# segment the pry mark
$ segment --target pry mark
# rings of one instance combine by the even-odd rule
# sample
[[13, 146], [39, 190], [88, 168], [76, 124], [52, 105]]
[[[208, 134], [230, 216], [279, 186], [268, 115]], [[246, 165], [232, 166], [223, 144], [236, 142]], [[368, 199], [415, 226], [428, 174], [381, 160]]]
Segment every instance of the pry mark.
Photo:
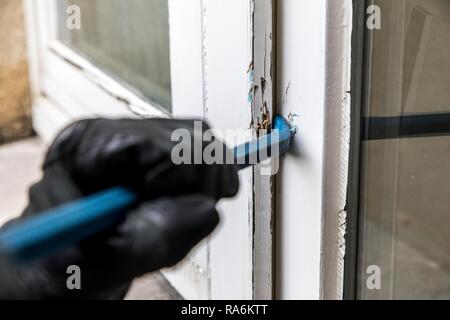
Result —
[[262, 94], [264, 97], [265, 93], [266, 87], [267, 82], [265, 78], [261, 77], [261, 86]]
[[283, 106], [286, 106], [288, 102], [289, 93], [291, 86], [291, 82], [289, 82], [286, 88], [283, 99]]
[[254, 68], [254, 64], [255, 63], [251, 62], [247, 71], [248, 79], [249, 92], [248, 95], [248, 102], [251, 104], [253, 104], [254, 100], [256, 87], [255, 84], [254, 78], [255, 78]]

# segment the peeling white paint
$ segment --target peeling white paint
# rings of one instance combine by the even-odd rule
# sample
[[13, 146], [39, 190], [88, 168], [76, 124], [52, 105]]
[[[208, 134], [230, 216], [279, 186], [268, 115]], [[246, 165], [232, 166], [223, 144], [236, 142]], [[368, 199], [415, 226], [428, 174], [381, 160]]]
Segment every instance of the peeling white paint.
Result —
[[[274, 0], [252, 0], [250, 13], [251, 21], [250, 25], [252, 49], [251, 56], [252, 61], [250, 70], [250, 94], [251, 98], [249, 101], [252, 112], [252, 125], [255, 137], [266, 133], [272, 129], [272, 118], [275, 112], [273, 71], [275, 66], [273, 59], [274, 41]], [[274, 177], [268, 176], [267, 172], [274, 172], [278, 163], [274, 159], [255, 167], [253, 173], [253, 227], [253, 299], [273, 299], [273, 288], [274, 272], [273, 268], [274, 236], [274, 209], [275, 199], [274, 194], [275, 188]]]
[[351, 46], [352, 24], [352, 0], [345, 0], [337, 2], [332, 0], [328, 0], [327, 43], [327, 71], [326, 122], [324, 194], [322, 253], [321, 299], [342, 299], [344, 273], [346, 205], [350, 141], [351, 101], [350, 89], [351, 75]]

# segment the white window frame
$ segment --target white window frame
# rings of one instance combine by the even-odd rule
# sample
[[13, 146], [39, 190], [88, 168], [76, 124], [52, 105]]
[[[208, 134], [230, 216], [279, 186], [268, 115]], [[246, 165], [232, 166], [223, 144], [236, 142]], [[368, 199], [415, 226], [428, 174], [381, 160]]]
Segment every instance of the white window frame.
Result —
[[350, 136], [350, 95], [352, 15], [352, 0], [279, 0], [277, 10], [278, 33], [277, 38], [277, 112], [288, 118], [293, 117], [299, 129], [292, 144], [291, 152], [282, 159], [282, 169], [277, 177], [276, 264], [276, 297], [282, 299], [342, 299], [345, 244], [345, 228], [347, 183]]
[[[169, 0], [172, 91], [172, 115], [179, 117], [204, 117], [216, 128], [225, 129], [256, 127], [264, 111], [273, 114], [273, 85], [270, 71], [273, 67], [272, 0]], [[273, 187], [271, 179], [259, 178], [256, 168], [241, 173], [241, 190], [237, 198], [218, 205], [223, 212], [221, 226], [217, 232], [178, 267], [164, 272], [165, 276], [185, 298], [200, 299], [252, 299], [271, 298], [273, 290], [272, 250], [273, 218]], [[98, 116], [111, 118], [170, 117], [164, 110], [135, 94], [94, 65], [61, 43], [56, 36], [55, 16], [56, 0], [37, 1], [33, 0], [23, 0], [25, 5], [33, 104], [34, 129], [49, 143], [58, 131], [72, 121], [87, 117]], [[264, 97], [258, 96], [255, 79], [266, 76], [266, 93]], [[249, 100], [249, 92], [257, 95]], [[265, 47], [265, 55], [259, 54]]]
[[[33, 96], [38, 99], [34, 102], [35, 127], [38, 132], [48, 140], [63, 126], [76, 119], [95, 116], [118, 117], [169, 116], [167, 112], [157, 105], [143, 99], [112, 78], [93, 64], [69, 48], [57, 39], [56, 22], [56, 4], [58, 0], [38, 1], [25, 0], [26, 17], [30, 46], [30, 54]], [[47, 126], [45, 121], [53, 121], [56, 126]], [[194, 54], [184, 59], [195, 59]], [[193, 100], [201, 101], [198, 97], [192, 96]], [[199, 61], [190, 61], [196, 63], [188, 65], [198, 65]], [[201, 73], [195, 76], [201, 77]], [[175, 74], [175, 78], [180, 75]]]

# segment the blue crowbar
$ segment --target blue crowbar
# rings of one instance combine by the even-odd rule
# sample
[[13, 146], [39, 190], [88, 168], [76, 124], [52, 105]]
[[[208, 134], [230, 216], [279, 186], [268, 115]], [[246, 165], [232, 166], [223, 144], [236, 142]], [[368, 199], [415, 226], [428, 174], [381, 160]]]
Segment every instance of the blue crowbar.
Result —
[[[115, 187], [57, 207], [23, 220], [0, 233], [0, 251], [18, 262], [30, 262], [37, 259], [49, 256], [59, 250], [75, 245], [88, 238], [115, 225], [121, 221], [128, 210], [138, 203], [138, 195], [128, 188], [122, 187]], [[276, 134], [272, 133], [234, 148], [235, 162], [242, 169], [265, 160], [271, 157], [285, 153], [289, 150], [292, 136], [294, 131], [286, 120], [280, 116], [274, 118], [274, 127]]]

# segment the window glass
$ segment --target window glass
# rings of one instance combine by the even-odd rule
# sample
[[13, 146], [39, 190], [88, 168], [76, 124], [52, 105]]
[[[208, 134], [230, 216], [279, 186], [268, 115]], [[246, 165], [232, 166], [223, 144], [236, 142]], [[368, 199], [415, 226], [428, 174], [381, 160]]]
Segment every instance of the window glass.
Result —
[[450, 299], [450, 38], [450, 2], [446, 0], [378, 0], [372, 2], [381, 8], [382, 18], [382, 28], [368, 33], [367, 80], [361, 174], [358, 287], [359, 299]]
[[[171, 109], [171, 89], [169, 39], [168, 6], [167, 0], [64, 0], [58, 1], [59, 31], [59, 39], [107, 72], [129, 86], [133, 90], [167, 109]], [[71, 16], [67, 12], [68, 6], [77, 5], [81, 11], [81, 30], [67, 28], [67, 18]]]

